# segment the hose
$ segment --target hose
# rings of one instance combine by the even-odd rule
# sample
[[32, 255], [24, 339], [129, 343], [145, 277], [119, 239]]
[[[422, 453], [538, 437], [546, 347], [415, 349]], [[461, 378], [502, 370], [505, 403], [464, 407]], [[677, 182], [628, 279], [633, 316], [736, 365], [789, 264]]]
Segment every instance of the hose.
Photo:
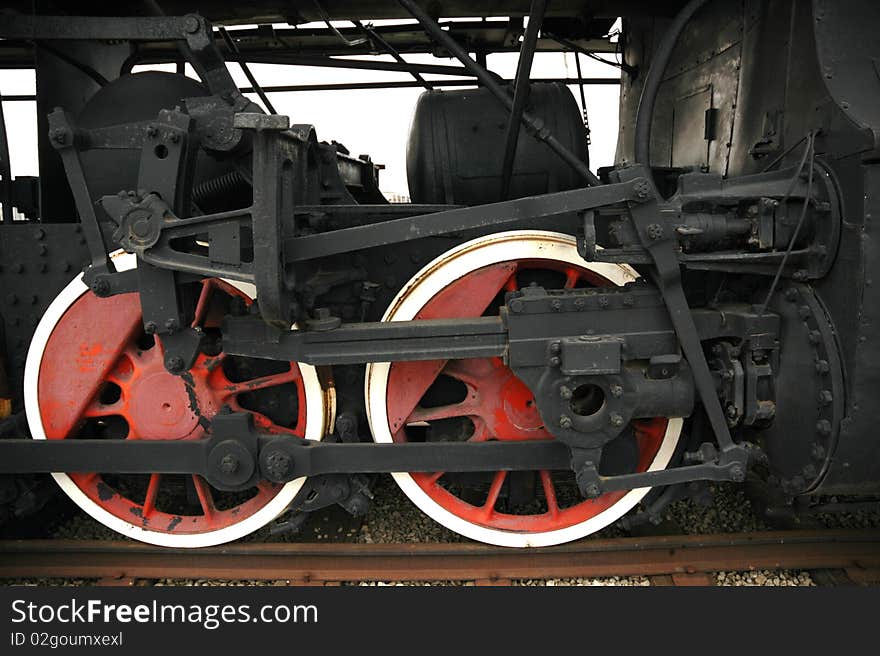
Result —
[[707, 0], [690, 0], [679, 12], [675, 17], [664, 35], [651, 63], [640, 98], [637, 113], [635, 133], [635, 162], [650, 167], [650, 148], [651, 126], [657, 94], [674, 48], [684, 28], [697, 10], [705, 4]]

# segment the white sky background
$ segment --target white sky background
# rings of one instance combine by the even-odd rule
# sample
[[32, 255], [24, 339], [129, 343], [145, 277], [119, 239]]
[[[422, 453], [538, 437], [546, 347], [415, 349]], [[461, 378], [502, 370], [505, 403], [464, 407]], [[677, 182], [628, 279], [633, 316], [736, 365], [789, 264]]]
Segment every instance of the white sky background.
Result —
[[[348, 148], [352, 155], [369, 154], [375, 162], [387, 166], [379, 175], [382, 192], [409, 195], [406, 179], [405, 154], [410, 122], [421, 88], [397, 89], [270, 93], [269, 97], [278, 112], [290, 116], [292, 123], [307, 123], [315, 125], [319, 141], [338, 141]], [[591, 129], [590, 169], [613, 164], [617, 140], [619, 87], [615, 85], [586, 85], [585, 92]], [[250, 68], [261, 86], [401, 80], [413, 80], [405, 73], [259, 64], [251, 64]], [[35, 102], [6, 101], [3, 107], [9, 134], [12, 176], [37, 175]], [[573, 54], [553, 53], [536, 53], [532, 70], [532, 78], [577, 77]], [[5, 94], [34, 94], [33, 71], [8, 70], [0, 72], [0, 93]], [[488, 67], [506, 79], [515, 77], [518, 53], [489, 54], [487, 59]], [[583, 77], [618, 77], [619, 70], [581, 55]], [[456, 60], [434, 58], [430, 55], [409, 55], [405, 58], [410, 62], [458, 65]], [[250, 85], [236, 63], [229, 67], [236, 82], [242, 87]], [[571, 91], [580, 106], [578, 88], [571, 85]], [[443, 79], [429, 74], [426, 79]]]

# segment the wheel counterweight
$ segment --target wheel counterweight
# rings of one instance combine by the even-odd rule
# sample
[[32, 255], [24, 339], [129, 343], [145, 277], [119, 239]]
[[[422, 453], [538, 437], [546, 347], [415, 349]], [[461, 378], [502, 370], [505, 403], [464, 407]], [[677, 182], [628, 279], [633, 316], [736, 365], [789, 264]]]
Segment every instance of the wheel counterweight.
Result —
[[[217, 335], [223, 306], [235, 297], [251, 304], [251, 298], [242, 290], [220, 279], [203, 280], [192, 327], [206, 332], [205, 346], [190, 369], [178, 377], [165, 369], [161, 337], [145, 334], [137, 293], [98, 298], [85, 286], [80, 275], [65, 288], [48, 309], [36, 331], [28, 355], [25, 378], [27, 416], [34, 439], [75, 439], [79, 435], [109, 439], [194, 440], [204, 437], [212, 417], [225, 406], [234, 411], [250, 412], [259, 431], [321, 440], [328, 414], [325, 396], [313, 367], [292, 362], [272, 362], [225, 355], [212, 335]], [[281, 486], [262, 481], [252, 489], [235, 494], [218, 491], [199, 476], [147, 475], [113, 475], [94, 473], [53, 473], [62, 490], [85, 512], [115, 531], [144, 542], [173, 547], [202, 547], [231, 541], [259, 529], [284, 511], [304, 482], [300, 479]], [[120, 271], [135, 266], [135, 256], [117, 253], [113, 260]]]

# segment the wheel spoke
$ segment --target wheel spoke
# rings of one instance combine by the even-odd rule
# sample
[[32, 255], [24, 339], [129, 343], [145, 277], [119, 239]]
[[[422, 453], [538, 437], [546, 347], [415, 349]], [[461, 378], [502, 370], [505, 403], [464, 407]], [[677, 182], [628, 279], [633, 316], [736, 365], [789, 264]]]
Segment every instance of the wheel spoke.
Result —
[[480, 442], [487, 441], [491, 436], [488, 426], [482, 418], [472, 418], [474, 426], [474, 433], [468, 438], [467, 442]]
[[122, 415], [125, 405], [123, 401], [121, 400], [111, 404], [102, 404], [99, 400], [95, 400], [86, 408], [82, 415], [85, 418], [94, 418], [105, 417], [113, 415]]
[[494, 512], [494, 508], [500, 494], [501, 489], [507, 475], [507, 471], [498, 471], [495, 474], [488, 493], [487, 499], [481, 508], [483, 512], [483, 516], [486, 518], [490, 517]]
[[569, 268], [566, 272], [566, 280], [564, 286], [564, 288], [568, 289], [572, 288], [576, 285], [579, 280], [581, 276], [580, 272], [574, 268]]
[[297, 381], [302, 377], [297, 367], [291, 367], [290, 371], [265, 376], [245, 381], [234, 383], [230, 383], [221, 388], [225, 395], [230, 396], [277, 386]]
[[150, 477], [144, 501], [142, 507], [142, 516], [146, 519], [152, 514], [155, 509], [155, 505], [161, 480], [161, 474], [155, 473], [150, 476]]
[[554, 485], [549, 471], [545, 470], [540, 470], [540, 476], [549, 515], [553, 517], [557, 516], [559, 512], [559, 508]]
[[269, 432], [277, 434], [288, 434], [303, 437], [298, 431], [301, 431], [301, 427], [297, 424], [296, 430], [279, 425], [274, 422], [267, 416], [259, 412], [241, 406], [234, 396], [228, 399], [227, 404], [233, 412], [243, 412], [251, 415], [257, 428], [261, 428]]
[[216, 511], [211, 490], [207, 483], [198, 475], [193, 475], [192, 480], [204, 515], [206, 519], [210, 519]]
[[514, 271], [505, 283], [503, 289], [509, 292], [518, 291], [518, 284], [516, 278], [516, 272]]
[[438, 480], [444, 476], [446, 472], [432, 472], [432, 473], [424, 475], [424, 482], [432, 485], [437, 483]]
[[481, 383], [492, 377], [496, 372], [495, 368], [486, 360], [472, 360], [449, 360], [441, 373], [457, 380], [465, 384], [469, 389], [471, 396]]
[[407, 420], [407, 424], [419, 422], [427, 422], [450, 418], [472, 416], [478, 416], [481, 411], [479, 404], [469, 401], [459, 403], [433, 407], [427, 407], [417, 406]]
[[213, 279], [202, 280], [202, 286], [197, 303], [191, 327], [194, 328], [202, 325], [208, 308], [210, 299], [213, 294], [214, 288]]
[[164, 356], [163, 351], [158, 340], [155, 345], [151, 348], [143, 350], [134, 345], [129, 345], [123, 353], [130, 359], [135, 370], [142, 368], [148, 367], [153, 361], [157, 359], [164, 362]]

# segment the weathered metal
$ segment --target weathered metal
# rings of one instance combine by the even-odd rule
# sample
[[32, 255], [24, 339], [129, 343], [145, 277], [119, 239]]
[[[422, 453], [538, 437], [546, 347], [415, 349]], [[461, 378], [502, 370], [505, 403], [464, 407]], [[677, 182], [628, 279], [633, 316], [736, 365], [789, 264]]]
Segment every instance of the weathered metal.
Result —
[[[40, 179], [12, 179], [5, 129], [0, 140], [2, 318], [13, 411], [25, 406], [34, 437], [65, 417], [58, 444], [0, 442], [2, 468], [19, 473], [88, 466], [109, 474], [172, 467], [172, 446], [201, 458], [176, 464], [225, 488], [287, 482], [295, 475], [327, 475], [362, 506], [363, 471], [441, 472], [430, 493], [437, 499], [443, 470], [492, 473], [464, 487], [486, 496], [481, 509], [458, 514], [477, 523], [539, 487], [552, 496], [538, 459], [574, 478], [582, 497], [617, 504], [617, 492], [704, 480], [743, 480], [749, 468], [787, 496], [880, 490], [880, 462], [871, 432], [878, 421], [874, 238], [878, 185], [877, 9], [871, 2], [759, 2], [756, 8], [714, 1], [614, 5], [626, 17], [616, 45], [609, 33], [614, 16], [584, 15], [580, 3], [498, 2], [480, 7], [509, 21], [444, 21], [470, 8], [464, 2], [400, 3], [343, 2], [316, 13], [326, 27], [282, 30], [266, 25], [231, 33], [225, 26], [282, 13], [296, 25], [316, 16], [310, 7], [293, 16], [271, 3], [235, 8], [218, 1], [201, 14], [174, 15], [177, 3], [162, 3], [169, 16], [143, 17], [121, 2], [112, 17], [96, 3], [85, 3], [79, 16], [45, 15], [13, 7], [0, 18], [0, 67], [34, 61], [40, 133]], [[427, 149], [441, 195], [392, 206], [380, 191], [378, 165], [284, 116], [264, 113], [243, 95], [227, 69], [228, 61], [283, 63], [408, 73], [414, 81], [348, 82], [335, 88], [478, 83], [479, 91], [454, 92], [461, 134], [438, 122], [447, 149], [413, 129], [414, 150]], [[581, 117], [573, 140], [541, 105], [529, 62], [542, 49], [609, 52], [620, 49], [620, 141], [615, 166], [593, 173], [583, 152]], [[205, 454], [224, 430], [219, 393], [207, 383], [205, 359], [222, 350], [232, 358], [319, 367], [304, 388], [331, 443], [319, 446], [257, 434], [294, 430], [271, 419], [228, 432], [224, 453]], [[132, 302], [138, 306], [124, 343], [136, 351], [138, 338], [158, 340], [162, 352], [149, 371], [156, 389], [120, 383], [81, 371], [70, 385], [48, 385], [66, 365], [52, 360], [59, 339], [68, 345], [62, 359], [97, 363], [88, 348], [117, 344], [120, 330], [112, 318], [74, 320], [76, 304]], [[147, 426], [144, 444], [106, 443], [72, 440], [110, 381], [124, 390], [127, 424]], [[509, 444], [486, 444], [477, 458], [425, 409], [457, 405], [443, 370], [481, 390], [471, 412], [442, 418], [487, 422]], [[207, 439], [180, 440], [176, 429], [155, 426], [143, 408], [164, 400], [168, 411], [189, 407]], [[410, 444], [370, 445], [365, 427], [390, 410], [415, 426]], [[221, 278], [254, 286], [258, 303], [206, 300], [198, 291]], [[488, 53], [522, 51], [513, 90], [486, 66]], [[643, 426], [681, 417], [695, 427], [686, 446], [657, 428], [652, 443]], [[234, 417], [292, 411], [281, 398], [245, 398], [252, 406], [232, 407]], [[545, 186], [517, 185], [517, 152], [549, 176]], [[365, 377], [388, 367], [381, 400], [363, 398]], [[409, 63], [409, 54], [428, 52], [457, 59], [462, 66]], [[333, 83], [261, 88], [245, 70], [270, 112], [269, 91], [333, 88]], [[176, 62], [179, 73], [130, 73], [138, 62]], [[452, 183], [463, 161], [478, 169], [464, 192]], [[118, 271], [107, 253], [122, 248], [137, 268]], [[505, 251], [489, 263], [473, 255], [491, 241]], [[514, 451], [525, 425], [546, 437]], [[395, 26], [365, 23], [371, 17], [414, 17]], [[388, 52], [394, 62], [333, 57]], [[496, 123], [494, 130], [472, 137], [481, 120]], [[614, 285], [610, 286], [602, 271], [627, 271]], [[661, 451], [665, 459], [651, 470], [646, 454]], [[343, 17], [355, 21], [350, 29], [328, 22]], [[200, 81], [181, 76], [189, 63]]]

